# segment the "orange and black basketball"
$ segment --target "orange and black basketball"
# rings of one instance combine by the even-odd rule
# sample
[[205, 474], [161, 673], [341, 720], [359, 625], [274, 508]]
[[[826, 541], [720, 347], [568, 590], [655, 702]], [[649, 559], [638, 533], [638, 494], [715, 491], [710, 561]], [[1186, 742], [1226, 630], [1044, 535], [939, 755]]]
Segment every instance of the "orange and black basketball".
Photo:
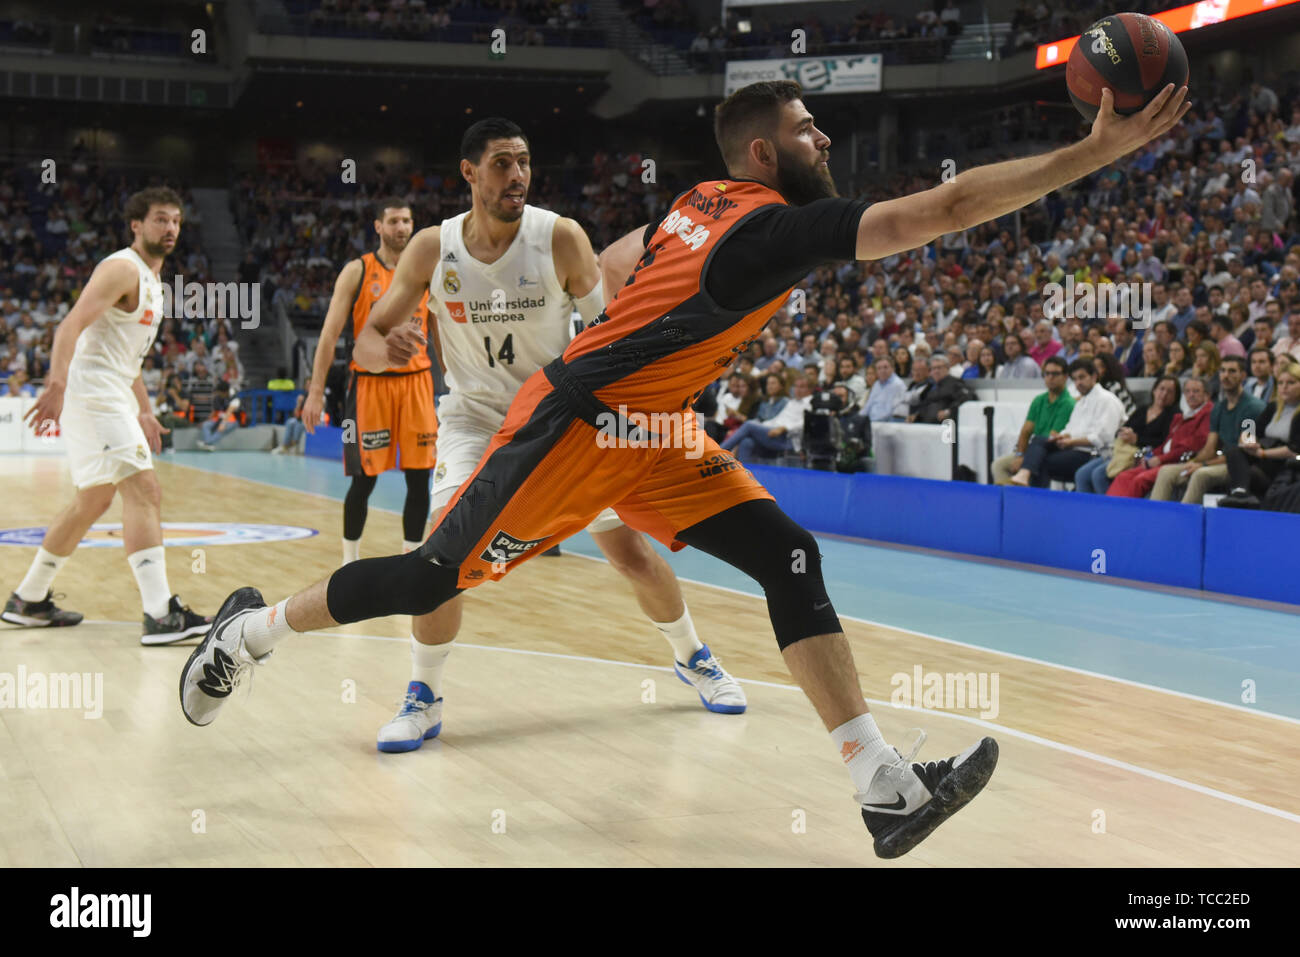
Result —
[[1081, 114], [1091, 123], [1098, 113], [1103, 88], [1108, 87], [1113, 91], [1115, 111], [1122, 116], [1139, 112], [1170, 82], [1180, 87], [1186, 84], [1189, 76], [1188, 58], [1179, 39], [1164, 23], [1142, 14], [1125, 12], [1099, 19], [1081, 35], [1068, 60], [1066, 79], [1072, 101]]

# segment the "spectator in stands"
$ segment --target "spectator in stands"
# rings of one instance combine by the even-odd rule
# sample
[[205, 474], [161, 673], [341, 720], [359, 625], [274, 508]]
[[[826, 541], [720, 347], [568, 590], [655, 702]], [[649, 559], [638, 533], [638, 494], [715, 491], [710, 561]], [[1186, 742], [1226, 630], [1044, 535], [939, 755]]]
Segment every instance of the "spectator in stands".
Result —
[[[913, 359], [908, 347], [900, 345], [893, 351], [893, 366], [901, 380], [906, 381], [911, 378], [911, 370]], [[880, 381], [880, 371], [877, 366], [877, 381]]]
[[1252, 395], [1266, 403], [1270, 402], [1273, 398], [1275, 383], [1273, 372], [1272, 356], [1267, 345], [1253, 347], [1248, 355], [1250, 376], [1246, 381], [1245, 388], [1248, 394]]
[[1041, 372], [1047, 386], [1047, 391], [1038, 395], [1033, 399], [1013, 452], [994, 460], [992, 464], [992, 477], [996, 485], [1005, 485], [1010, 483], [1011, 476], [1021, 469], [1024, 455], [1032, 438], [1036, 436], [1044, 438], [1064, 430], [1074, 406], [1074, 400], [1066, 389], [1068, 365], [1060, 355], [1049, 357], [1044, 363]]
[[1241, 357], [1231, 356], [1224, 360], [1220, 372], [1222, 394], [1211, 410], [1208, 438], [1199, 452], [1184, 465], [1164, 465], [1158, 473], [1151, 494], [1152, 500], [1171, 501], [1184, 483], [1187, 487], [1181, 499], [1184, 504], [1201, 504], [1204, 494], [1226, 485], [1228, 472], [1224, 456], [1219, 450], [1226, 452], [1237, 446], [1246, 421], [1257, 423], [1265, 408], [1263, 401], [1244, 393], [1245, 363]]
[[271, 454], [303, 454], [306, 431], [302, 418], [303, 406], [306, 398], [305, 394], [298, 394], [295, 408], [291, 416], [286, 421], [280, 444], [271, 450]]
[[758, 403], [752, 417], [760, 421], [775, 418], [789, 401], [786, 391], [784, 378], [778, 373], [770, 373], [762, 377], [762, 398]]
[[1293, 303], [1288, 318], [1288, 335], [1279, 339], [1273, 349], [1275, 356], [1285, 353], [1300, 361], [1300, 304]]
[[1212, 405], [1204, 384], [1200, 379], [1193, 377], [1183, 382], [1183, 400], [1190, 411], [1174, 413], [1167, 439], [1154, 449], [1136, 466], [1119, 473], [1111, 483], [1106, 494], [1119, 497], [1144, 497], [1151, 491], [1162, 467], [1187, 460], [1205, 445], [1209, 430]]
[[1099, 384], [1116, 396], [1122, 403], [1126, 417], [1133, 415], [1137, 408], [1137, 404], [1127, 386], [1125, 374], [1118, 360], [1112, 352], [1104, 351], [1093, 357], [1092, 361], [1098, 376]]
[[288, 377], [288, 373], [286, 368], [282, 366], [277, 368], [276, 376], [268, 381], [267, 388], [274, 391], [293, 391], [296, 387], [294, 380]]
[[1143, 344], [1142, 355], [1143, 363], [1139, 375], [1145, 378], [1156, 378], [1165, 374], [1168, 363], [1168, 354], [1154, 338], [1147, 338]]
[[194, 409], [196, 420], [203, 421], [213, 413], [213, 396], [217, 386], [217, 381], [208, 371], [206, 366], [202, 363], [196, 363], [191, 374], [185, 381], [185, 393]]
[[1290, 359], [1277, 378], [1277, 398], [1267, 405], [1257, 424], [1257, 440], [1243, 440], [1234, 448], [1227, 450], [1225, 458], [1229, 476], [1229, 494], [1219, 501], [1221, 506], [1257, 508], [1269, 487], [1288, 461], [1294, 462], [1300, 455], [1300, 415], [1296, 414], [1300, 404], [1300, 363]]
[[756, 402], [750, 395], [749, 378], [735, 371], [728, 377], [728, 389], [718, 396], [718, 408], [713, 421], [705, 423], [705, 432], [720, 443], [731, 430], [738, 427], [746, 420], [748, 412]]
[[1186, 347], [1180, 340], [1174, 339], [1167, 347], [1169, 360], [1164, 371], [1167, 374], [1174, 375], [1184, 382], [1191, 374], [1191, 362], [1188, 356]]
[[1050, 321], [1043, 319], [1034, 326], [1034, 336], [1035, 344], [1029, 351], [1031, 358], [1041, 367], [1045, 359], [1061, 351], [1061, 343], [1053, 338], [1053, 327]]
[[837, 375], [831, 382], [844, 382], [853, 395], [854, 403], [860, 406], [865, 400], [869, 386], [866, 373], [858, 369], [858, 363], [856, 357], [851, 354], [841, 354], [837, 363]]
[[930, 370], [930, 356], [917, 355], [913, 362], [913, 377], [901, 402], [895, 406], [893, 417], [895, 421], [902, 420], [909, 420], [919, 406], [921, 394], [931, 385]]
[[1210, 329], [1208, 323], [1195, 318], [1184, 330], [1184, 335], [1189, 351], [1194, 355], [1197, 348], [1204, 342], [1214, 343], [1210, 339]]
[[1182, 336], [1188, 325], [1195, 320], [1195, 312], [1191, 290], [1186, 287], [1180, 285], [1174, 295], [1175, 310], [1170, 319], [1178, 335]]
[[929, 382], [920, 390], [916, 410], [906, 418], [908, 422], [936, 424], [955, 417], [959, 405], [970, 398], [969, 389], [958, 379], [950, 375], [950, 364], [947, 356], [940, 354], [931, 357]]
[[981, 378], [994, 379], [998, 377], [999, 368], [997, 364], [995, 351], [991, 345], [983, 345], [980, 350], [978, 358], [978, 363], [964, 374], [964, 378]]
[[[1181, 390], [1177, 379], [1172, 376], [1162, 376], [1153, 387], [1151, 404], [1136, 410], [1119, 430], [1115, 450], [1111, 456], [1099, 456], [1086, 463], [1075, 473], [1075, 490], [1097, 494], [1106, 494], [1112, 480], [1109, 474], [1138, 466], [1143, 459], [1167, 440], [1175, 415], [1179, 413]], [[1132, 458], [1132, 462], [1111, 463], [1120, 452]]]
[[1217, 347], [1212, 343], [1203, 341], [1193, 353], [1194, 359], [1189, 375], [1195, 375], [1205, 381], [1212, 399], [1217, 399], [1220, 387], [1219, 371], [1220, 365], [1220, 359]]
[[807, 376], [801, 376], [795, 380], [793, 395], [773, 418], [765, 420], [751, 419], [743, 424], [722, 443], [722, 448], [732, 452], [740, 462], [751, 462], [758, 451], [771, 458], [787, 453], [792, 449], [792, 432], [802, 433], [805, 414], [811, 406], [811, 385]]
[[1210, 327], [1210, 336], [1216, 344], [1220, 359], [1232, 355], [1244, 357], [1247, 353], [1242, 343], [1233, 333], [1233, 321], [1226, 316], [1215, 316], [1212, 320]]
[[1010, 478], [1010, 484], [1024, 487], [1048, 485], [1049, 480], [1072, 481], [1075, 474], [1092, 456], [1108, 454], [1124, 416], [1122, 403], [1110, 392], [1098, 386], [1096, 368], [1089, 360], [1079, 359], [1070, 365], [1069, 372], [1079, 394], [1064, 432], [1031, 438], [1020, 469]]
[[214, 397], [214, 408], [209, 419], [200, 425], [201, 437], [196, 446], [203, 451], [215, 451], [215, 446], [226, 436], [240, 427], [240, 402], [239, 398], [229, 399], [227, 389], [223, 387]]
[[1142, 340], [1134, 333], [1129, 322], [1121, 318], [1112, 318], [1109, 323], [1114, 346], [1114, 356], [1126, 376], [1137, 376], [1142, 366]]
[[876, 381], [867, 397], [862, 409], [863, 414], [872, 422], [889, 421], [894, 419], [899, 405], [906, 402], [907, 389], [900, 375], [895, 373], [891, 361], [885, 358], [875, 360], [874, 367]]
[[1043, 378], [1043, 373], [1038, 363], [1024, 352], [1024, 344], [1018, 332], [1010, 332], [1005, 336], [1002, 346], [1006, 360], [998, 370], [998, 379]]
[[35, 397], [36, 391], [28, 382], [25, 372], [15, 371], [7, 378], [4, 395], [11, 398], [24, 397]]
[[766, 372], [771, 364], [777, 360], [780, 344], [778, 340], [774, 337], [769, 337], [764, 340], [762, 345], [763, 353], [755, 362], [755, 369], [759, 372]]

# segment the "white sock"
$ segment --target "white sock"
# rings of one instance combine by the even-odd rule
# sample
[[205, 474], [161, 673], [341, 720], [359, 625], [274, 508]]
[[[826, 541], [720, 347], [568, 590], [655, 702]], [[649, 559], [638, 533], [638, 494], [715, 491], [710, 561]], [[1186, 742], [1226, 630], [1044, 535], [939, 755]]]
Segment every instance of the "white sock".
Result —
[[685, 609], [683, 615], [675, 621], [666, 623], [653, 622], [656, 628], [661, 632], [672, 647], [676, 661], [683, 665], [687, 664], [693, 655], [703, 647], [697, 635], [688, 609]]
[[248, 652], [256, 658], [260, 658], [271, 651], [277, 643], [294, 630], [287, 624], [286, 608], [288, 599], [284, 599], [277, 604], [257, 610], [245, 618], [242, 627], [242, 635]]
[[51, 588], [53, 580], [70, 556], [57, 556], [40, 547], [26, 575], [16, 590], [18, 597], [24, 601], [38, 602], [44, 600]]
[[411, 541], [403, 540], [401, 552], [403, 555], [420, 548], [423, 543], [422, 541]]
[[877, 768], [887, 761], [896, 759], [895, 752], [883, 739], [871, 714], [865, 713], [833, 729], [831, 737], [848, 770], [858, 792], [867, 792]]
[[422, 644], [413, 635], [411, 641], [412, 667], [411, 680], [424, 682], [432, 691], [435, 699], [442, 697], [442, 676], [443, 668], [452, 648], [452, 642], [435, 645]]
[[133, 571], [140, 593], [144, 612], [154, 618], [160, 619], [169, 613], [171, 592], [168, 583], [164, 547], [160, 545], [136, 551], [126, 557]]
[[343, 565], [359, 560], [360, 556], [360, 539], [356, 540], [349, 540], [343, 537]]

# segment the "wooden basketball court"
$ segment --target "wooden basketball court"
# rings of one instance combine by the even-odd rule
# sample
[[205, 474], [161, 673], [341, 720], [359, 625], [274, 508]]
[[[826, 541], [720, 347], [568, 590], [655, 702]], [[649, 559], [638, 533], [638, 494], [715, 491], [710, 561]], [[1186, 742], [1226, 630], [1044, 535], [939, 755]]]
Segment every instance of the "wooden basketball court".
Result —
[[[391, 618], [289, 639], [209, 729], [190, 727], [177, 704], [180, 669], [194, 645], [142, 647], [138, 595], [120, 548], [81, 548], [54, 587], [88, 621], [73, 629], [21, 630], [0, 625], [0, 673], [102, 673], [102, 717], [67, 710], [0, 708], [0, 866], [336, 865], [647, 866], [1291, 866], [1300, 836], [1299, 723], [881, 627], [846, 620], [867, 698], [887, 739], [905, 748], [917, 726], [930, 734], [919, 759], [948, 757], [988, 732], [1002, 747], [999, 767], [985, 793], [897, 863], [875, 859], [848, 778], [815, 714], [784, 669], [762, 600], [691, 582], [682, 585], [699, 632], [747, 690], [750, 710], [742, 716], [711, 715], [670, 670], [670, 654], [616, 573], [600, 562], [570, 555], [532, 560], [505, 580], [470, 593], [464, 628], [446, 669], [443, 734], [412, 754], [377, 753], [374, 733], [395, 711], [408, 674], [407, 619]], [[251, 522], [308, 526], [322, 533], [302, 540], [204, 548], [201, 563], [189, 547], [167, 549], [171, 586], [194, 609], [211, 614], [233, 588], [252, 583], [272, 602], [330, 572], [339, 560], [340, 505], [329, 499], [159, 461], [164, 522]], [[923, 662], [928, 670], [1000, 674], [1000, 712], [991, 723], [965, 712], [900, 709], [889, 704], [890, 677]], [[4, 456], [0, 527], [43, 525], [72, 492], [62, 458]], [[399, 517], [371, 507], [362, 555], [397, 551]], [[5, 593], [16, 587], [32, 556], [29, 548], [3, 547], [0, 568]], [[121, 521], [118, 504], [103, 521]]]

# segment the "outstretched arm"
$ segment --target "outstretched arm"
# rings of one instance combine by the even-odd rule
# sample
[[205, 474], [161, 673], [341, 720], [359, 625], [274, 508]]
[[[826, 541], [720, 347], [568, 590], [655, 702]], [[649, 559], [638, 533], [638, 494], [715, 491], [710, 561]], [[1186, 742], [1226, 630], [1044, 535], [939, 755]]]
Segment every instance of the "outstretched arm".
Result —
[[966, 229], [1004, 215], [1105, 166], [1173, 128], [1187, 111], [1186, 88], [1175, 90], [1171, 83], [1142, 112], [1123, 118], [1113, 112], [1113, 95], [1109, 89], [1104, 90], [1098, 116], [1087, 139], [1050, 153], [973, 168], [932, 189], [870, 206], [862, 215], [858, 229], [857, 254], [858, 260], [875, 260], [922, 246], [942, 235]]

